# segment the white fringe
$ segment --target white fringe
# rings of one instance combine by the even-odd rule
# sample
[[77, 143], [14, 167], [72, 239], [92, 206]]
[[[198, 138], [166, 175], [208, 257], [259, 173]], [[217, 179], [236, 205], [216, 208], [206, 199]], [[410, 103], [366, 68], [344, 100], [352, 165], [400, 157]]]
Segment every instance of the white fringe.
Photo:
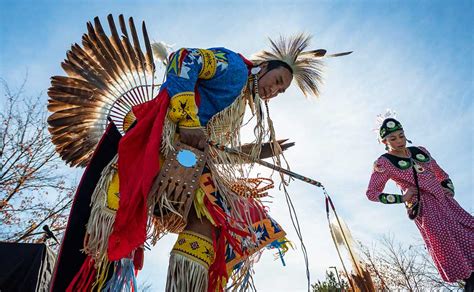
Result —
[[173, 146], [176, 132], [176, 124], [170, 120], [169, 116], [168, 118], [168, 113], [170, 109], [168, 108], [163, 127], [162, 135], [161, 152], [164, 156], [165, 157], [167, 157], [171, 152], [175, 150]]
[[168, 270], [166, 289], [167, 292], [180, 292], [187, 291], [206, 292], [208, 289], [208, 270], [202, 265], [180, 254], [171, 252]]
[[[222, 198], [231, 213], [231, 217], [236, 219], [236, 227], [243, 230], [248, 230], [248, 227], [251, 223], [250, 212], [240, 212], [241, 208], [235, 207], [238, 202], [246, 199], [239, 196], [231, 190], [231, 185], [238, 181], [242, 177], [248, 177], [255, 164], [248, 161], [237, 155], [221, 151], [211, 147], [208, 164], [211, 171], [214, 183]], [[237, 149], [242, 146], [240, 132], [243, 122], [246, 104], [252, 99], [251, 90], [251, 80], [246, 87], [243, 89], [240, 96], [227, 108], [213, 116], [207, 126], [207, 131], [209, 138], [213, 141], [226, 146]], [[249, 142], [254, 145], [249, 153], [251, 157], [256, 158], [260, 157], [261, 145], [270, 134], [265, 125], [264, 112], [261, 105], [261, 100], [258, 96], [254, 101], [254, 114], [251, 119], [256, 118], [256, 124], [254, 127], [254, 141]], [[248, 208], [248, 204], [244, 201], [241, 205]]]
[[172, 48], [172, 45], [169, 45], [161, 41], [160, 42], [156, 42], [151, 44], [152, 51], [155, 58], [156, 59], [160, 61], [165, 65], [167, 64], [167, 60], [170, 53], [170, 49]]
[[107, 261], [107, 255], [108, 239], [112, 229], [115, 218], [116, 212], [107, 208], [107, 194], [110, 183], [117, 170], [113, 166], [113, 164], [117, 164], [118, 156], [117, 154], [108, 165], [104, 169], [101, 174], [101, 177], [92, 195], [91, 202], [92, 210], [86, 228], [86, 235], [84, 245], [84, 252], [89, 255], [94, 259], [96, 269], [100, 266], [103, 261]]
[[[166, 232], [179, 233], [185, 229], [185, 217], [176, 210], [175, 206], [184, 202], [177, 202], [168, 200], [168, 195], [174, 192], [173, 186], [167, 186], [160, 189], [159, 192], [152, 194], [148, 197], [148, 215], [147, 234], [147, 238], [150, 239], [152, 245], [154, 245]], [[155, 209], [159, 209], [159, 216], [155, 213]]]

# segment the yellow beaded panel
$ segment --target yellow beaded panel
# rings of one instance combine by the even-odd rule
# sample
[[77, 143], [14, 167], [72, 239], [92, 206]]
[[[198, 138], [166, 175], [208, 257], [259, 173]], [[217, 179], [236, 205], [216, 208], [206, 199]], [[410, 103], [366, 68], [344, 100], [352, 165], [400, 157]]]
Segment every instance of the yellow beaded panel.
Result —
[[202, 49], [198, 49], [198, 50], [201, 55], [203, 59], [203, 64], [200, 72], [198, 76], [198, 78], [203, 79], [209, 79], [213, 78], [216, 72], [217, 66], [217, 62], [216, 58], [214, 54], [211, 50]]
[[198, 109], [195, 102], [195, 93], [189, 91], [179, 93], [173, 96], [170, 101], [170, 109], [168, 114], [171, 121], [177, 124], [181, 127], [190, 128], [201, 127], [197, 113]]
[[119, 206], [119, 178], [118, 173], [116, 170], [115, 172], [107, 190], [107, 208], [108, 208], [114, 211], [117, 211]]
[[214, 251], [212, 241], [208, 238], [196, 233], [189, 231], [184, 231], [179, 234], [178, 238], [173, 248], [172, 252], [178, 253], [188, 258], [201, 264], [207, 269], [209, 269], [209, 267], [212, 263], [214, 259]]
[[[119, 207], [120, 196], [119, 189], [119, 179], [118, 168], [117, 164], [113, 164], [112, 166], [114, 169], [114, 173], [112, 179], [107, 187], [107, 199], [106, 197], [107, 208], [113, 211], [117, 211]], [[163, 166], [164, 158], [161, 154], [160, 157], [159, 164]]]

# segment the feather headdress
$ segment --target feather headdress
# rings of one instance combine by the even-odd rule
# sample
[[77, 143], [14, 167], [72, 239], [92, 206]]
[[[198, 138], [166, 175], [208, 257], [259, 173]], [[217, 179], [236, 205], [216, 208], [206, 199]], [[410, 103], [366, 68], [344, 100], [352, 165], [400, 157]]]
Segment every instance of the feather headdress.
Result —
[[262, 51], [253, 55], [251, 59], [256, 64], [272, 60], [279, 60], [284, 62], [292, 68], [294, 79], [305, 96], [312, 95], [319, 96], [319, 89], [322, 79], [323, 58], [343, 56], [353, 52], [348, 52], [326, 55], [327, 50], [321, 49], [305, 51], [309, 45], [311, 36], [303, 34], [300, 34], [293, 37], [287, 38], [282, 36], [276, 41], [270, 39], [271, 47], [271, 51]]

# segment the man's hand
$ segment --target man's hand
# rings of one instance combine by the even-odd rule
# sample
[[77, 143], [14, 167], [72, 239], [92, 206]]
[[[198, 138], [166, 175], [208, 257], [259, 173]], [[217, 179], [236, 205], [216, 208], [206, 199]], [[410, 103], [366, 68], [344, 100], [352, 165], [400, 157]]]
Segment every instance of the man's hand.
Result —
[[[267, 142], [262, 144], [260, 156], [259, 158], [262, 159], [268, 158], [273, 156], [272, 146], [270, 142]], [[277, 142], [280, 146], [282, 151], [284, 151], [291, 147], [295, 145], [295, 143], [293, 142], [289, 142], [287, 143], [285, 142], [289, 140], [287, 139], [283, 139], [281, 140], [277, 140]], [[240, 151], [245, 152], [243, 153], [249, 154], [254, 144], [246, 144], [241, 147]]]
[[203, 129], [201, 128], [181, 128], [179, 129], [180, 137], [180, 141], [192, 147], [202, 150], [207, 146], [207, 138], [205, 133]]
[[414, 196], [418, 193], [417, 192], [416, 188], [411, 187], [409, 188], [408, 188], [403, 196], [403, 201], [406, 202], [410, 202], [412, 200], [413, 196]]

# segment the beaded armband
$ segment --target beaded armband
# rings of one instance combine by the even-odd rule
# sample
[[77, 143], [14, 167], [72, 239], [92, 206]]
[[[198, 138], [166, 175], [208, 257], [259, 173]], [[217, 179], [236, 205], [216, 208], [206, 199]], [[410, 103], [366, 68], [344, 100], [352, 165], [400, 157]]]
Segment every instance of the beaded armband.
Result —
[[441, 182], [441, 186], [446, 189], [447, 189], [453, 193], [455, 192], [454, 186], [451, 180], [452, 179], [446, 179]]
[[383, 193], [382, 192], [379, 196], [379, 201], [385, 204], [392, 204], [403, 203], [403, 197], [402, 195]]
[[190, 128], [196, 128], [201, 126], [197, 113], [198, 113], [198, 109], [195, 102], [195, 93], [190, 91], [179, 93], [173, 96], [170, 101], [170, 109], [168, 115], [172, 122], [176, 123], [179, 127]]
[[179, 234], [178, 238], [172, 250], [172, 252], [180, 254], [200, 264], [208, 270], [214, 259], [214, 250], [212, 240], [204, 236], [194, 232], [186, 230]]
[[217, 62], [216, 58], [214, 54], [211, 50], [202, 49], [198, 49], [199, 52], [202, 57], [202, 67], [200, 72], [198, 76], [198, 78], [203, 79], [209, 79], [213, 78], [216, 72], [217, 66]]

